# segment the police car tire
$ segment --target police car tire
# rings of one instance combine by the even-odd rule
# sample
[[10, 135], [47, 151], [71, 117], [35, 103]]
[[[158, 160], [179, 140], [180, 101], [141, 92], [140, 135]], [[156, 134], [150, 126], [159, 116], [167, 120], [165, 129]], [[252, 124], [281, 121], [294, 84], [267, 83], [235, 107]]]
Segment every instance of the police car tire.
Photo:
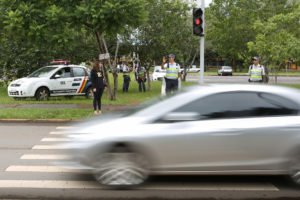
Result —
[[[36, 100], [40, 101], [47, 100], [48, 100], [48, 98], [50, 95], [49, 91], [46, 87], [43, 87], [39, 88], [36, 92], [35, 96]], [[41, 93], [44, 93], [45, 96], [43, 98], [41, 97]]]
[[87, 99], [92, 99], [93, 97], [93, 92], [91, 87], [90, 86], [87, 90], [85, 95]]

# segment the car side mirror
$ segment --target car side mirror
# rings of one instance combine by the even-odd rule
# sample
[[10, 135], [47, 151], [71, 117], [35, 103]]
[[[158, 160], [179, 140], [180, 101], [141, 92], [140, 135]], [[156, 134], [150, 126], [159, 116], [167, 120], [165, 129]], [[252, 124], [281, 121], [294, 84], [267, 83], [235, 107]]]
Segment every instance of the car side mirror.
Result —
[[62, 77], [58, 74], [57, 74], [53, 77], [56, 79], [60, 78]]
[[162, 117], [162, 120], [167, 121], [171, 121], [169, 122], [176, 121], [192, 121], [197, 120], [201, 117], [200, 116], [197, 112], [172, 112], [167, 114]]

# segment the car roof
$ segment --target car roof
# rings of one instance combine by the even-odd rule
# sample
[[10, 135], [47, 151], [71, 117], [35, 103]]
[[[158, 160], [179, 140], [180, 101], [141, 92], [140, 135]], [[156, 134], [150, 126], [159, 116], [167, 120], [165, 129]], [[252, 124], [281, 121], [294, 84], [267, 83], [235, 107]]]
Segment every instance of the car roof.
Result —
[[175, 96], [166, 101], [162, 101], [161, 103], [154, 105], [136, 114], [142, 116], [148, 113], [152, 113], [153, 117], [160, 115], [159, 113], [153, 113], [153, 109], [156, 110], [161, 110], [162, 112], [166, 110], [171, 110], [175, 107], [183, 105], [187, 103], [187, 102], [191, 102], [199, 98], [206, 96], [228, 92], [264, 92], [269, 93], [283, 97], [287, 98], [295, 102], [300, 108], [300, 91], [296, 89], [280, 86], [276, 86], [252, 84], [204, 84], [202, 85], [192, 86], [184, 89]]
[[47, 66], [43, 66], [46, 67], [53, 67], [57, 68], [70, 67], [78, 67], [86, 69], [86, 67], [79, 65], [51, 65]]

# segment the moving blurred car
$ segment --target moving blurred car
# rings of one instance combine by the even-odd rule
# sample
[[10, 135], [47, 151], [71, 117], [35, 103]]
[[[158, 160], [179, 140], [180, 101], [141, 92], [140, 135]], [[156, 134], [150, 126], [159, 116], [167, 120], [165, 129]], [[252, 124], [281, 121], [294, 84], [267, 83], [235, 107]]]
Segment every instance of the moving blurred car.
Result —
[[156, 81], [160, 80], [160, 81], [165, 77], [166, 73], [166, 69], [162, 69], [161, 66], [155, 66], [154, 70], [152, 74], [152, 81]]
[[133, 186], [141, 184], [152, 174], [166, 174], [189, 175], [198, 174], [229, 175], [289, 175], [296, 183], [300, 184], [300, 92], [295, 89], [262, 85], [207, 85], [192, 88], [169, 98], [158, 100], [158, 102], [149, 106], [144, 105], [139, 109], [126, 114], [111, 116], [107, 115], [86, 124], [82, 124], [71, 132], [72, 143], [63, 144], [65, 148], [73, 149], [73, 158], [70, 162], [66, 162], [65, 166], [78, 169], [87, 170], [94, 174], [95, 179], [106, 186], [119, 187]]
[[229, 66], [222, 66], [221, 69], [218, 70], [218, 76], [221, 76], [228, 75], [232, 76], [232, 68]]
[[10, 83], [8, 87], [8, 95], [13, 98], [18, 99], [26, 97], [34, 97], [38, 100], [47, 100], [49, 96], [66, 96], [70, 97], [80, 95], [84, 95], [88, 98], [92, 98], [93, 94], [91, 87], [91, 82], [89, 78], [89, 73], [85, 67], [77, 65], [67, 65], [61, 64], [55, 65], [58, 63], [50, 63], [54, 65], [46, 66], [41, 68], [24, 78], [18, 79]]

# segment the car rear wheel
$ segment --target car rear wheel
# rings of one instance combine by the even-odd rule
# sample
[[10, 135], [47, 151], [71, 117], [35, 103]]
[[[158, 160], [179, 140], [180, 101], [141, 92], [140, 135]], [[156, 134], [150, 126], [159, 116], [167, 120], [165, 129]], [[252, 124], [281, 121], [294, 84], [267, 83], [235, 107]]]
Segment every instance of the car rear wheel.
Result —
[[86, 92], [86, 95], [85, 95], [87, 99], [92, 99], [93, 97], [93, 92], [91, 87], [89, 87]]
[[296, 156], [291, 159], [289, 166], [289, 176], [293, 183], [297, 185], [298, 186], [300, 186], [300, 154]]
[[96, 180], [103, 185], [111, 187], [120, 188], [126, 188], [139, 185], [145, 182], [148, 177], [148, 169], [149, 165], [147, 159], [141, 154], [132, 152], [128, 152], [121, 150], [117, 150], [119, 151], [114, 151], [101, 155], [94, 164], [94, 168], [93, 173]]
[[40, 101], [44, 101], [48, 100], [48, 99], [50, 95], [49, 90], [47, 88], [43, 87], [41, 88], [39, 88], [36, 93], [35, 98], [36, 96], [36, 100]]

